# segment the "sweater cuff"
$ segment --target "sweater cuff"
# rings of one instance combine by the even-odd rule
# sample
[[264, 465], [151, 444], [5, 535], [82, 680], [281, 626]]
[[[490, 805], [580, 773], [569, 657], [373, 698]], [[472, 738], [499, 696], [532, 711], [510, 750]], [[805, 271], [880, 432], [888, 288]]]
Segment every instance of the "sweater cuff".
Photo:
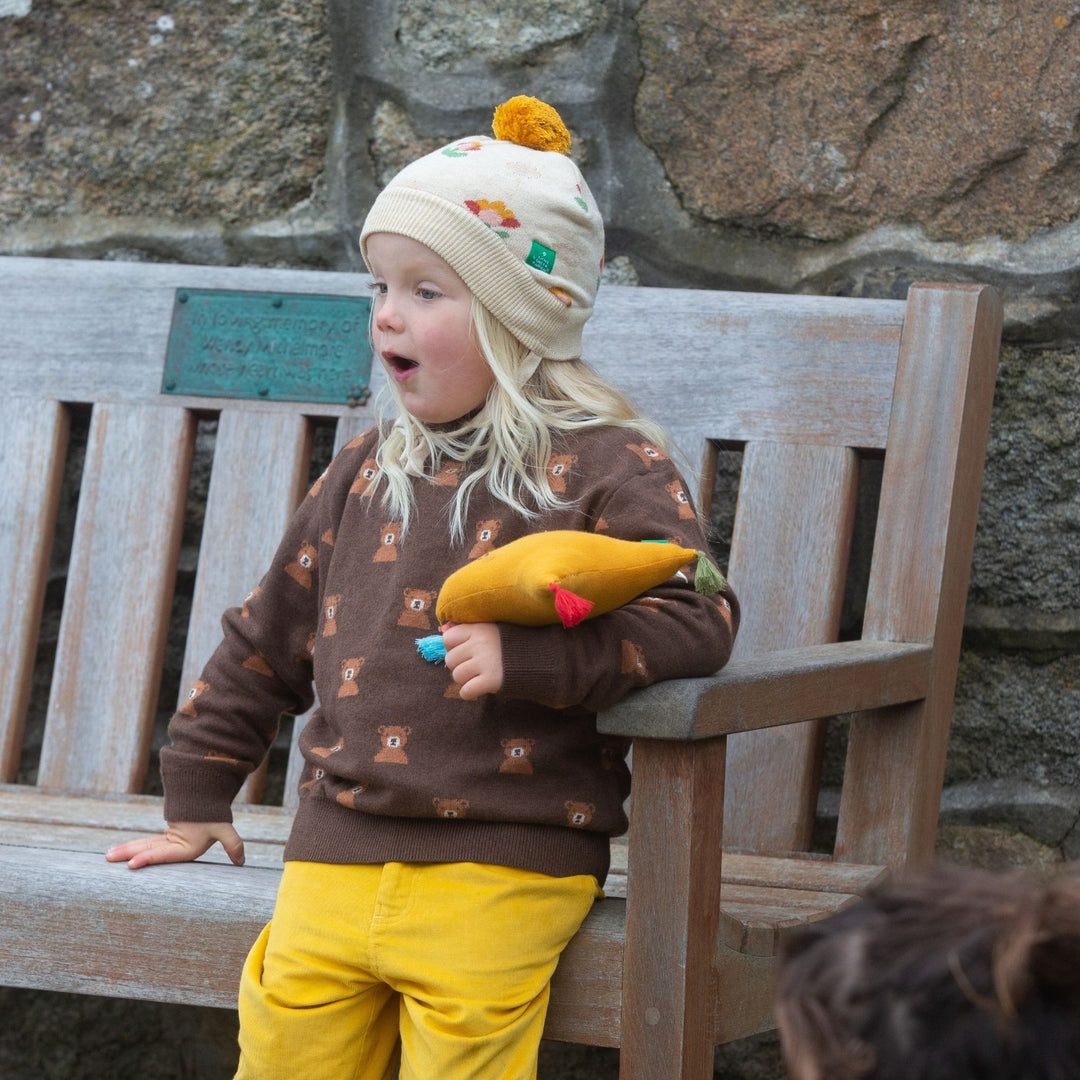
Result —
[[499, 623], [502, 651], [503, 675], [502, 696], [549, 704], [558, 694], [558, 677], [565, 662], [565, 654], [558, 636], [568, 632], [562, 627], [553, 625], [538, 627]]
[[161, 769], [165, 792], [164, 805], [164, 817], [167, 822], [233, 822], [231, 805], [244, 780], [231, 771], [197, 766], [171, 760], [174, 756], [167, 747], [161, 754]]

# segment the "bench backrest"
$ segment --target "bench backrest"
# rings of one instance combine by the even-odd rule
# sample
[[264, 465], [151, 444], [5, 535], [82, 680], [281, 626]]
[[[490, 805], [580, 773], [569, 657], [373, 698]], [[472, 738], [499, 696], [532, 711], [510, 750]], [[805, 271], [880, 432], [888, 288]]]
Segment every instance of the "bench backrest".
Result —
[[[217, 414], [218, 428], [180, 691], [182, 698], [219, 637], [220, 612], [242, 600], [261, 574], [309, 478], [313, 422], [336, 416], [338, 447], [374, 422], [373, 408], [162, 395], [161, 378], [176, 289], [189, 288], [364, 295], [367, 279], [352, 274], [1, 258], [0, 536], [10, 557], [0, 571], [0, 778], [12, 781], [18, 768], [72, 404], [93, 405], [38, 779], [39, 786], [109, 793], [141, 791], [147, 769], [199, 414]], [[586, 333], [585, 357], [666, 427], [694, 466], [703, 466], [702, 500], [709, 502], [716, 445], [741, 448], [744, 457], [728, 574], [746, 603], [738, 655], [837, 640], [862, 458], [884, 454], [882, 489], [863, 636], [943, 644], [955, 669], [982, 460], [979, 437], [966, 434], [989, 411], [1000, 326], [984, 290], [916, 286], [904, 302], [605, 287]], [[817, 723], [731, 738], [724, 843], [758, 850], [805, 849], [813, 823], [823, 728]], [[848, 753], [882, 778], [843, 794], [839, 846], [868, 862], [887, 861], [891, 849], [924, 845], [933, 822], [916, 821], [919, 790], [941, 780], [948, 715], [928, 739], [924, 722], [893, 732], [891, 744], [853, 722]], [[962, 425], [958, 403], [966, 392], [977, 401]], [[939, 586], [949, 560], [954, 563], [949, 596]], [[901, 821], [884, 838], [883, 817]], [[944, 363], [959, 351], [974, 362]], [[951, 704], [951, 683], [938, 696]], [[259, 800], [257, 781], [245, 797]]]

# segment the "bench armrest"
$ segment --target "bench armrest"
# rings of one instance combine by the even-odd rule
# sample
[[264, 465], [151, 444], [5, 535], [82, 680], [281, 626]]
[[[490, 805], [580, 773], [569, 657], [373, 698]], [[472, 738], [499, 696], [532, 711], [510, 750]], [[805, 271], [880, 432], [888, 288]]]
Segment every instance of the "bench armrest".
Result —
[[621, 702], [598, 716], [598, 728], [603, 734], [674, 740], [702, 739], [914, 701], [926, 696], [932, 651], [928, 645], [863, 640], [797, 648], [734, 661], [712, 677], [664, 681], [628, 694]]

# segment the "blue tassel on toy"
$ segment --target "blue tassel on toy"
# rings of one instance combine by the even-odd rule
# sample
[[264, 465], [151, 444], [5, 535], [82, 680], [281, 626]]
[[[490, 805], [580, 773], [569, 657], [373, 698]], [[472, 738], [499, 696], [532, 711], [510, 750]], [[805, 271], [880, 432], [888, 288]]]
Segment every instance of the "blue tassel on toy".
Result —
[[437, 663], [444, 661], [446, 654], [446, 650], [441, 633], [416, 639], [417, 650], [428, 662]]

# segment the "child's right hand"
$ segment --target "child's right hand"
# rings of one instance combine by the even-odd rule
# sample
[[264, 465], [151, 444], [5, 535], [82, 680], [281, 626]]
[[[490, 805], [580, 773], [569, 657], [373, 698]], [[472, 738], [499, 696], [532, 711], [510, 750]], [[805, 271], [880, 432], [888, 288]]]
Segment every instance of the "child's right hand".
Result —
[[164, 833], [132, 840], [114, 846], [106, 851], [105, 858], [112, 862], [127, 861], [129, 868], [134, 869], [153, 864], [192, 861], [204, 853], [216, 842], [220, 842], [234, 865], [243, 865], [245, 857], [243, 841], [231, 823], [185, 822], [175, 823], [169, 822]]
[[496, 623], [468, 623], [462, 624], [446, 623], [440, 627], [446, 652], [445, 663], [459, 687], [462, 700], [475, 700], [483, 695], [496, 693], [502, 688], [504, 673], [500, 630]]

